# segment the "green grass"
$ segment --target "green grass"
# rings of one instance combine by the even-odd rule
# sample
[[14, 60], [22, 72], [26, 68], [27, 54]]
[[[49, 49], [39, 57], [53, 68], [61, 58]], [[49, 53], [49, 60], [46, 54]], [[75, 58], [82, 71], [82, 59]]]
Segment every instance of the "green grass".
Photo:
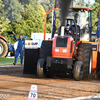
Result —
[[[13, 58], [4, 58], [0, 57], [0, 65], [2, 65], [13, 64], [15, 59]], [[17, 64], [20, 64], [20, 59], [18, 59], [17, 62]]]

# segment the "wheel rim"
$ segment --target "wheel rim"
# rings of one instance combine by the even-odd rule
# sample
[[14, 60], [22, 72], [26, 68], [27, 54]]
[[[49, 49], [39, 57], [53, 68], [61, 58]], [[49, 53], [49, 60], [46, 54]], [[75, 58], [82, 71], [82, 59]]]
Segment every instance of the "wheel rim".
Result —
[[0, 56], [2, 54], [3, 50], [3, 46], [4, 45], [0, 44]]

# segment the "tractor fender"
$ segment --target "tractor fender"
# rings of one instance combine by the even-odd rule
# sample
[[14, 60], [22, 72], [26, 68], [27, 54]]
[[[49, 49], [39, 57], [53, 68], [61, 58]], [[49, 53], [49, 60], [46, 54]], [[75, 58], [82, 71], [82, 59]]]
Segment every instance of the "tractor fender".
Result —
[[77, 41], [76, 46], [78, 47], [79, 44], [83, 42], [81, 41]]
[[8, 41], [3, 37], [5, 36], [0, 36], [0, 39], [2, 39], [6, 42]]

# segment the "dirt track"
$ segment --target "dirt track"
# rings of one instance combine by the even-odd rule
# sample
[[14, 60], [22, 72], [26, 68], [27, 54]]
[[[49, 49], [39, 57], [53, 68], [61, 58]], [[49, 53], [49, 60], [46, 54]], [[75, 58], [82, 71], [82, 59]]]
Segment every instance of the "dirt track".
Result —
[[94, 80], [82, 81], [78, 82], [73, 79], [63, 78], [45, 79], [40, 79], [36, 77], [38, 76], [32, 75], [23, 75], [23, 68], [19, 66], [12, 67], [14, 66], [8, 67], [9, 66], [5, 67], [0, 67], [0, 96], [5, 94], [8, 95], [8, 93], [10, 97], [5, 99], [0, 99], [1, 100], [27, 100], [31, 84], [39, 86], [38, 87], [38, 96], [39, 100], [55, 100], [71, 98], [76, 97], [87, 96], [96, 95], [100, 93], [100, 80]]

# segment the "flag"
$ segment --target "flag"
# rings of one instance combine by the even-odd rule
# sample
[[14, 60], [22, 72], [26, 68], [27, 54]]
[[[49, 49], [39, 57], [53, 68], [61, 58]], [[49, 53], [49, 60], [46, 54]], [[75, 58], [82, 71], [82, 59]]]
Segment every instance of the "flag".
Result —
[[[52, 30], [52, 37], [50, 38], [53, 38], [56, 31], [56, 27], [55, 23], [56, 19], [56, 10], [54, 10], [54, 19], [52, 27], [53, 27]], [[57, 0], [55, 0], [55, 8], [57, 8]]]
[[99, 12], [98, 19], [98, 23], [97, 34], [97, 38], [99, 38], [100, 36], [100, 4], [99, 7]]

